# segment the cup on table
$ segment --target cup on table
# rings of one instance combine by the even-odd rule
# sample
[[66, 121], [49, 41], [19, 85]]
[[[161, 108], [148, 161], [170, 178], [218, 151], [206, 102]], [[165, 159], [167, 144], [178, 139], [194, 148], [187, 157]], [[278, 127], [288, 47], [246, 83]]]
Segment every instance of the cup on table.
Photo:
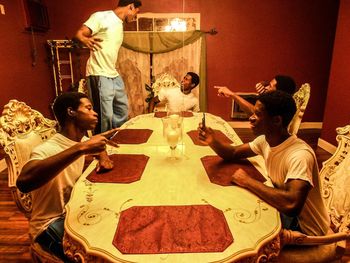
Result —
[[183, 132], [183, 117], [181, 112], [168, 112], [169, 122], [170, 125], [173, 130], [177, 130], [175, 131], [180, 134], [180, 140], [182, 140]]

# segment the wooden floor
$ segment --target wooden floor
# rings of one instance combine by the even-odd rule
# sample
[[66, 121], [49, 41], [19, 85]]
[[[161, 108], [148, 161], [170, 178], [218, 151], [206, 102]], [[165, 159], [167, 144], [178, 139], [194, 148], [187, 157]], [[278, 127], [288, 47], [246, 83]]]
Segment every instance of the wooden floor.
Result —
[[[18, 210], [13, 200], [7, 184], [7, 171], [0, 172], [0, 263], [18, 263], [31, 262], [29, 252], [28, 223], [26, 218]], [[320, 169], [322, 166], [322, 162], [326, 160], [330, 157], [330, 154], [317, 146], [317, 142], [320, 135], [320, 130], [314, 129], [308, 129], [306, 130], [301, 130], [299, 137], [303, 139], [311, 145], [315, 151]], [[235, 128], [237, 133], [245, 143], [254, 137], [248, 128]], [[348, 257], [342, 262], [350, 262], [350, 257]]]
[[30, 262], [29, 246], [28, 227], [28, 221], [24, 216], [17, 208], [13, 200], [7, 184], [7, 172], [5, 171], [0, 174], [0, 262], [17, 263], [26, 262]]

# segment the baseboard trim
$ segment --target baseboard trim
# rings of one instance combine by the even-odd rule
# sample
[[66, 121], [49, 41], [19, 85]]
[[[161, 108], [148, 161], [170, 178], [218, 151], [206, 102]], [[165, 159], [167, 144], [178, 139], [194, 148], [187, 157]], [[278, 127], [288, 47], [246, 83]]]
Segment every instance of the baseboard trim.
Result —
[[6, 164], [5, 159], [1, 159], [0, 162], [0, 172], [1, 172], [6, 169], [7, 169], [7, 165]]
[[229, 121], [228, 124], [233, 128], [250, 128], [250, 125], [249, 121]]
[[[300, 129], [322, 129], [322, 122], [302, 122], [300, 126]], [[232, 128], [250, 128], [250, 126], [249, 121], [230, 121], [228, 122]]]
[[334, 154], [337, 148], [337, 147], [324, 140], [320, 138], [318, 140], [318, 146], [328, 152], [332, 154]]

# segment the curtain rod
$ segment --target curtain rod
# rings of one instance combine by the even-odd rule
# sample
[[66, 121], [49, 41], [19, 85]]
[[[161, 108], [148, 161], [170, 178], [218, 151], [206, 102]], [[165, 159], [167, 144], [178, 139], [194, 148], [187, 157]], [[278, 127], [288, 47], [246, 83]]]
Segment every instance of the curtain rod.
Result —
[[213, 28], [208, 31], [203, 31], [204, 33], [212, 35], [215, 35], [219, 32], [215, 29], [217, 28]]

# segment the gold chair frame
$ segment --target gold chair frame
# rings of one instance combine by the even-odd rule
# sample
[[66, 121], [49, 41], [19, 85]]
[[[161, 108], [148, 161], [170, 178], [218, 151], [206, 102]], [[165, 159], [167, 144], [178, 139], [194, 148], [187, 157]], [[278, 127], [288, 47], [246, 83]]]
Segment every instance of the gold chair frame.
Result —
[[[32, 198], [31, 193], [23, 193], [19, 191], [16, 185], [16, 181], [24, 164], [28, 161], [32, 149], [37, 145], [46, 140], [56, 133], [57, 122], [46, 118], [39, 112], [30, 108], [30, 107], [23, 102], [20, 102], [16, 100], [10, 100], [8, 104], [4, 106], [4, 109], [0, 118], [0, 145], [1, 149], [5, 155], [5, 159], [8, 170], [8, 184], [15, 202], [19, 210], [29, 219], [31, 218], [32, 204]], [[33, 262], [50, 263], [58, 263], [62, 262], [61, 260], [42, 249], [39, 244], [32, 242], [30, 245], [30, 252]]]
[[[0, 146], [5, 154], [5, 159], [8, 170], [8, 184], [14, 199], [19, 210], [23, 212], [27, 218], [30, 218], [32, 207], [32, 198], [30, 193], [21, 193], [16, 186], [16, 181], [24, 164], [29, 158], [30, 152], [32, 148], [41, 142], [47, 139], [56, 133], [56, 121], [45, 118], [40, 112], [32, 109], [23, 102], [20, 102], [16, 100], [12, 100], [5, 106], [0, 119]], [[21, 151], [20, 146], [20, 140], [23, 146], [26, 146], [27, 151]]]
[[297, 109], [296, 113], [295, 114], [288, 127], [288, 130], [290, 134], [297, 134], [304, 114], [310, 97], [310, 93], [311, 89], [309, 84], [307, 83], [306, 83], [301, 86], [299, 90], [293, 94], [293, 97], [296, 103]]
[[[286, 247], [286, 249], [281, 251], [281, 261], [286, 262], [339, 262], [346, 251], [346, 241], [350, 241], [350, 157], [349, 153], [350, 149], [350, 125], [336, 129], [338, 135], [336, 138], [338, 145], [337, 149], [331, 157], [323, 163], [323, 166], [320, 172], [320, 179], [322, 183], [322, 195], [330, 217], [332, 233], [324, 236], [308, 236], [296, 231], [282, 230], [281, 235], [281, 246], [294, 245], [291, 247]], [[312, 261], [305, 260], [311, 252], [318, 257], [312, 259]]]
[[[159, 93], [161, 89], [176, 88], [180, 88], [181, 86], [179, 82], [171, 75], [167, 73], [163, 73], [165, 74], [160, 75], [153, 84], [152, 87], [153, 93], [154, 91], [154, 96], [158, 96]], [[156, 104], [154, 108], [154, 111], [166, 111], [167, 109], [167, 107], [165, 102], [160, 102]]]

